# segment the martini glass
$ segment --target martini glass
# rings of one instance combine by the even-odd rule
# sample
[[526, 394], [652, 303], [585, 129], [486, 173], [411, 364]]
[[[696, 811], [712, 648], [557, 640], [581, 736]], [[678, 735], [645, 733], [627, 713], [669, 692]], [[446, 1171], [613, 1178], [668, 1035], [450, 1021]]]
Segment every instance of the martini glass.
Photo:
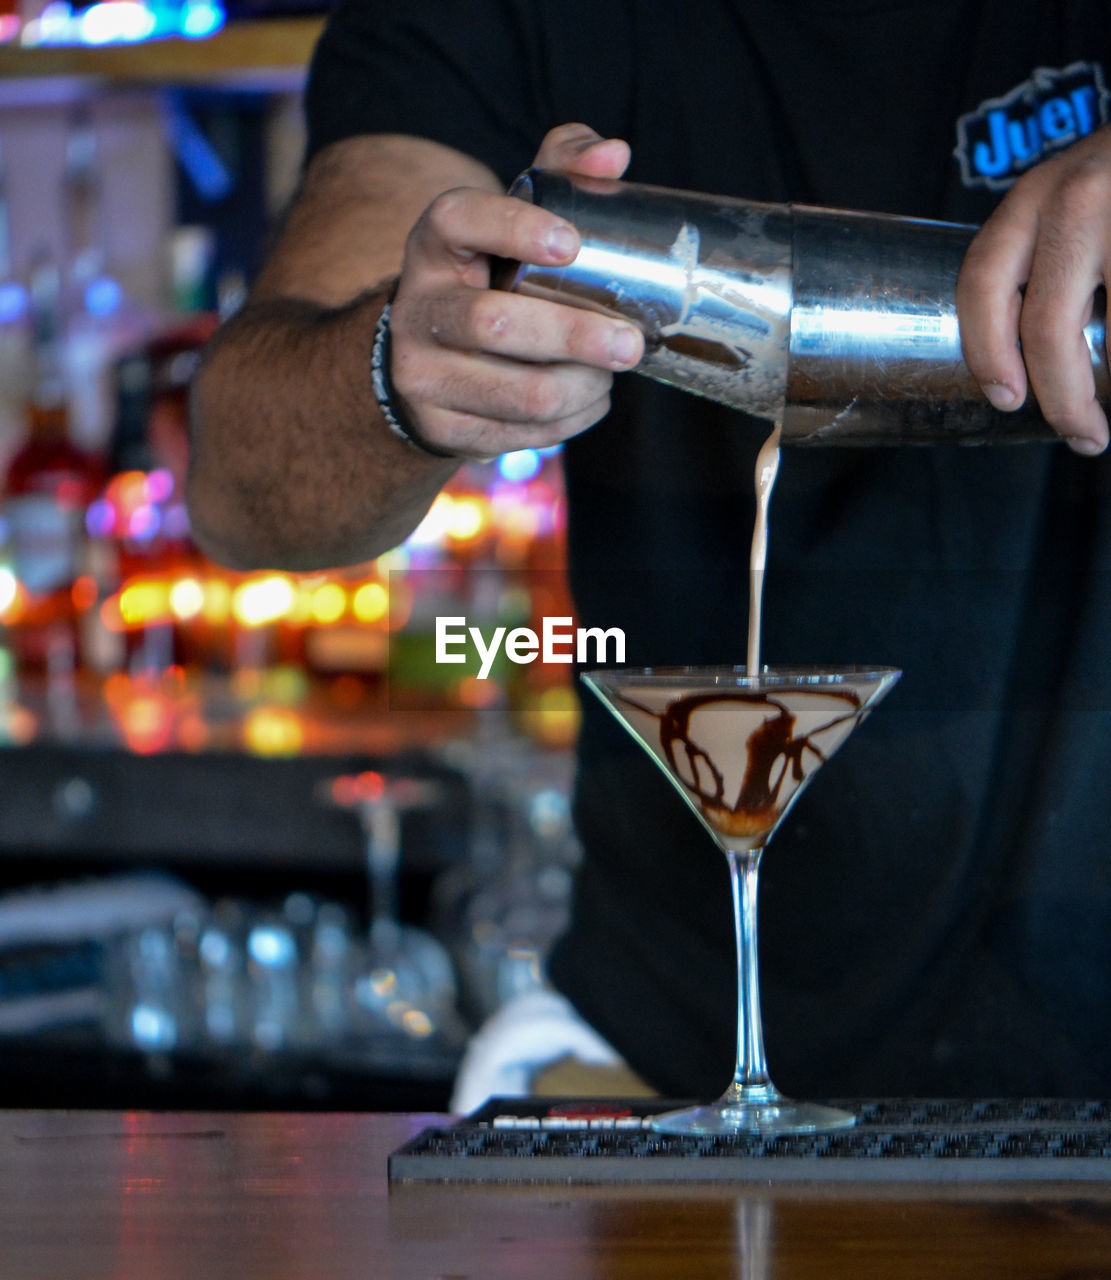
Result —
[[733, 1080], [718, 1102], [654, 1116], [650, 1126], [658, 1131], [684, 1134], [795, 1133], [834, 1129], [854, 1124], [852, 1112], [786, 1098], [774, 1086], [767, 1071], [760, 1012], [757, 942], [757, 885], [761, 855], [787, 812], [814, 775], [897, 680], [901, 672], [892, 668], [797, 668], [768, 670], [750, 677], [744, 667], [669, 667], [603, 670], [584, 673], [583, 681], [663, 770], [727, 858], [730, 870], [738, 965], [737, 1057]]

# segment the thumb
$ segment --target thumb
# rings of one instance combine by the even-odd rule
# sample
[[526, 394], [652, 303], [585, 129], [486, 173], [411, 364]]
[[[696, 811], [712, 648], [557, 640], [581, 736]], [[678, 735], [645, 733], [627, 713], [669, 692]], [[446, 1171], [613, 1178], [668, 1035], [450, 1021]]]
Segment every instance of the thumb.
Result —
[[534, 161], [536, 167], [560, 170], [591, 177], [619, 179], [629, 165], [631, 150], [627, 142], [618, 138], [604, 138], [586, 124], [574, 123], [560, 126], [550, 131], [542, 141]]

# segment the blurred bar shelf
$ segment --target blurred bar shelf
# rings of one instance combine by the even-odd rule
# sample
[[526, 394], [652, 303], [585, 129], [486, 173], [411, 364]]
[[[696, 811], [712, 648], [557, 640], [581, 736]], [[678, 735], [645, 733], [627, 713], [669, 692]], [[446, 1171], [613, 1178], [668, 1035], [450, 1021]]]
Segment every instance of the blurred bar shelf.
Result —
[[300, 86], [323, 22], [315, 16], [233, 22], [205, 39], [170, 38], [98, 47], [0, 45], [0, 106], [60, 98], [92, 88], [147, 87], [170, 84], [205, 85], [263, 91], [297, 90]]
[[122, 750], [91, 751], [42, 746], [0, 752], [5, 784], [0, 802], [0, 851], [6, 878], [39, 867], [39, 875], [88, 866], [149, 865], [190, 873], [223, 867], [285, 875], [342, 876], [361, 882], [364, 871], [363, 847], [356, 822], [344, 811], [327, 809], [319, 799], [321, 789], [336, 775], [374, 770], [435, 780], [445, 793], [442, 807], [432, 814], [407, 816], [406, 870], [430, 875], [462, 859], [470, 803], [465, 780], [427, 754], [411, 753], [386, 758], [373, 755], [263, 759], [238, 753], [136, 755]]
[[121, 692], [113, 692], [114, 682], [79, 675], [62, 716], [50, 706], [57, 698], [40, 678], [21, 676], [17, 699], [0, 708], [0, 750], [59, 747], [78, 751], [127, 750], [136, 755], [234, 753], [266, 758], [363, 754], [389, 757], [409, 752], [434, 751], [473, 732], [475, 713], [464, 707], [444, 704], [391, 706], [389, 696], [380, 690], [368, 691], [364, 699], [347, 706], [336, 705], [324, 681], [312, 681], [294, 703], [266, 696], [264, 682], [257, 697], [249, 695], [241, 678], [199, 671], [178, 681], [116, 676]]
[[[317, 790], [329, 777], [372, 769], [436, 778], [445, 789], [445, 803], [459, 817], [468, 811], [467, 787], [457, 771], [444, 763], [452, 743], [470, 736], [473, 713], [445, 707], [394, 714], [385, 708], [337, 709], [322, 695], [309, 695], [295, 709], [240, 700], [230, 682], [210, 675], [200, 682], [184, 719], [172, 701], [152, 686], [147, 710], [141, 681], [131, 695], [140, 717], [166, 717], [165, 730], [147, 742], [134, 740], [93, 687], [82, 688], [79, 717], [64, 734], [45, 724], [26, 741], [0, 741], [0, 766], [5, 782], [0, 801], [0, 855], [9, 861], [158, 863], [178, 868], [228, 865], [286, 872], [313, 866], [320, 872], [363, 874], [361, 839], [351, 815], [322, 804]], [[412, 851], [426, 871], [454, 862], [460, 853], [439, 815], [413, 814], [405, 820], [414, 826]], [[24, 685], [19, 708], [37, 707], [45, 723], [45, 692]], [[274, 717], [277, 737], [252, 738], [251, 717]], [[296, 725], [296, 737], [284, 739], [290, 724]]]

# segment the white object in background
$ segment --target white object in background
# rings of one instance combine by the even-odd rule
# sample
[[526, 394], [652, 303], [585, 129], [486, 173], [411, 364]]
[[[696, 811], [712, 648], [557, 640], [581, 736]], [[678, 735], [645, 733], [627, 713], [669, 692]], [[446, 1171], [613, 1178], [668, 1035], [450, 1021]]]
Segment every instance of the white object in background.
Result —
[[202, 909], [205, 900], [192, 889], [167, 875], [142, 872], [71, 884], [17, 891], [0, 898], [0, 947], [44, 943], [63, 943], [88, 939], [105, 939], [115, 934], [170, 920], [180, 911]]
[[614, 1048], [580, 1017], [569, 1001], [552, 989], [531, 991], [510, 1001], [484, 1023], [470, 1040], [456, 1078], [449, 1110], [462, 1114], [472, 1112], [492, 1097], [521, 1097], [529, 1095], [532, 1079], [539, 1070], [568, 1056], [593, 1066], [621, 1067], [624, 1061]]

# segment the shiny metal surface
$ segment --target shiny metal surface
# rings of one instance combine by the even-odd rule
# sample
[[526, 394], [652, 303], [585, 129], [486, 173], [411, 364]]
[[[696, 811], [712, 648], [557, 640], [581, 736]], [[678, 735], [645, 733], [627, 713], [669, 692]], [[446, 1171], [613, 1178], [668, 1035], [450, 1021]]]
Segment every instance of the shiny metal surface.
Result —
[[[648, 348], [637, 372], [767, 419], [782, 417], [784, 444], [1012, 443], [1056, 439], [1031, 396], [1021, 410], [1007, 415], [992, 409], [962, 359], [955, 298], [957, 276], [975, 227], [883, 215], [765, 204], [530, 169], [510, 191], [566, 218], [579, 229], [584, 244], [575, 262], [560, 270], [517, 263], [501, 264], [495, 285], [624, 317], [642, 327]], [[1111, 405], [1111, 384], [1104, 347], [1104, 294], [1098, 292], [1086, 334], [1098, 397]]]
[[[1032, 397], [1014, 414], [993, 410], [963, 360], [955, 300], [957, 277], [975, 227], [879, 215], [849, 213], [797, 206], [792, 208], [793, 250], [789, 373], [782, 442], [820, 444], [1017, 442], [1055, 439]], [[1104, 346], [1102, 294], [1097, 315], [1085, 330], [1098, 394], [1107, 403], [1111, 396]]]
[[763, 417], [774, 418], [786, 397], [790, 295], [790, 212], [783, 207], [695, 195], [613, 181], [574, 179], [560, 173], [532, 170], [520, 177], [510, 191], [572, 221], [583, 239], [579, 255], [569, 267], [554, 268], [508, 263], [495, 283], [522, 293], [587, 307], [634, 321], [646, 335], [646, 352], [637, 372]]

